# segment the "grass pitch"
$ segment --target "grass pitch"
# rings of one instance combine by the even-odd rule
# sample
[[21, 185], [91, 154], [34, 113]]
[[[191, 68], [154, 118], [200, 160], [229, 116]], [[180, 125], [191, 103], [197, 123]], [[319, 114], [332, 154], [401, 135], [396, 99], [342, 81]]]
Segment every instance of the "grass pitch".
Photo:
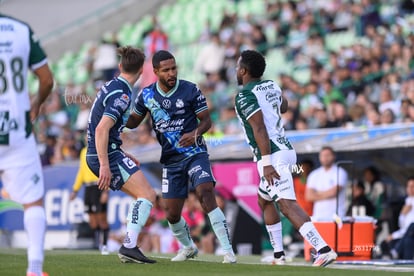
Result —
[[[54, 250], [52, 251], [46, 251], [46, 256], [44, 265], [44, 269], [51, 276], [56, 276], [60, 275], [65, 276], [97, 276], [108, 275], [123, 276], [140, 275], [163, 276], [169, 275], [173, 276], [178, 275], [183, 276], [187, 275], [196, 276], [207, 275], [205, 276], [224, 275], [253, 276], [258, 275], [262, 276], [267, 275], [304, 275], [308, 276], [325, 275], [333, 275], [337, 276], [348, 275], [387, 275], [393, 275], [400, 271], [405, 271], [413, 273], [414, 267], [412, 266], [401, 269], [396, 268], [393, 272], [391, 267], [385, 268], [390, 271], [383, 271], [384, 267], [374, 268], [376, 267], [331, 265], [325, 268], [313, 267], [301, 260], [297, 260], [285, 266], [275, 266], [260, 263], [260, 256], [238, 256], [238, 264], [222, 264], [222, 256], [206, 255], [200, 255], [194, 260], [183, 262], [170, 262], [171, 255], [156, 255], [148, 254], [148, 256], [155, 257], [157, 263], [152, 265], [148, 264], [124, 264], [119, 261], [117, 254], [113, 253], [107, 256], [100, 255], [98, 251], [74, 250]], [[0, 249], [0, 275], [4, 276], [25, 275], [27, 262], [26, 251], [22, 249], [3, 249]]]

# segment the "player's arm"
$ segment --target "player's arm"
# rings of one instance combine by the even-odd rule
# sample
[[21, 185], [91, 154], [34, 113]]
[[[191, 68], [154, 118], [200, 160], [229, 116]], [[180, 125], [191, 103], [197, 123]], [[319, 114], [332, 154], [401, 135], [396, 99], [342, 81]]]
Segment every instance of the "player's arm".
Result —
[[40, 107], [49, 95], [50, 94], [53, 87], [53, 76], [47, 63], [32, 71], [37, 77], [39, 81], [39, 86], [37, 95], [34, 99], [31, 104], [31, 114], [30, 112], [31, 121], [34, 121], [37, 117], [38, 116]]
[[198, 137], [202, 135], [209, 130], [212, 124], [210, 115], [208, 109], [206, 109], [196, 114], [199, 121], [198, 125], [193, 131], [186, 133], [184, 133], [180, 139], [179, 143], [181, 147], [185, 147], [190, 146], [196, 143]]
[[126, 125], [127, 128], [132, 129], [133, 129], [139, 126], [143, 120], [144, 120], [145, 116], [138, 115], [137, 113], [133, 112], [131, 112], [127, 122]]
[[282, 114], [286, 112], [288, 108], [288, 100], [283, 96], [282, 95], [282, 100], [280, 108], [280, 110]]
[[312, 188], [306, 188], [305, 193], [305, 199], [308, 201], [313, 202], [328, 199], [332, 198], [336, 198], [337, 194], [338, 193], [342, 190], [342, 186], [336, 187], [338, 186], [335, 186], [328, 189], [329, 190], [322, 191], [318, 191]]
[[109, 187], [112, 175], [110, 169], [109, 161], [108, 156], [108, 149], [109, 133], [110, 129], [114, 126], [115, 122], [111, 117], [104, 115], [97, 126], [95, 132], [95, 141], [97, 153], [100, 165], [98, 185], [99, 189], [103, 190], [107, 190]]
[[280, 176], [272, 165], [270, 155], [271, 157], [271, 153], [270, 140], [266, 128], [263, 117], [262, 111], [258, 110], [248, 119], [248, 123], [249, 123], [253, 130], [255, 140], [260, 151], [262, 157], [263, 169], [263, 175], [269, 184], [269, 185], [273, 185], [274, 179], [280, 179]]

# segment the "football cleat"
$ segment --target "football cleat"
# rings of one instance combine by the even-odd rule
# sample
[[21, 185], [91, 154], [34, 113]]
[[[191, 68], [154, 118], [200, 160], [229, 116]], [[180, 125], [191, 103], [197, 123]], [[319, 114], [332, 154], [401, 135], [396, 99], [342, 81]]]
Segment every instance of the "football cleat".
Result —
[[337, 253], [335, 251], [331, 250], [329, 252], [320, 254], [321, 253], [317, 253], [313, 266], [320, 266], [324, 267], [335, 261], [337, 257]]
[[237, 259], [233, 251], [229, 252], [227, 252], [224, 256], [223, 264], [224, 263], [237, 263]]
[[197, 257], [198, 253], [198, 248], [195, 246], [191, 246], [193, 247], [184, 248], [180, 249], [178, 253], [175, 257], [170, 260], [176, 262], [184, 261], [191, 258]]
[[126, 263], [132, 263], [130, 262], [139, 263], [148, 263], [153, 264], [151, 263], [156, 263], [156, 261], [148, 258], [140, 251], [138, 247], [130, 248], [126, 248], [126, 247], [122, 245], [120, 249], [119, 248], [118, 256], [121, 262]]

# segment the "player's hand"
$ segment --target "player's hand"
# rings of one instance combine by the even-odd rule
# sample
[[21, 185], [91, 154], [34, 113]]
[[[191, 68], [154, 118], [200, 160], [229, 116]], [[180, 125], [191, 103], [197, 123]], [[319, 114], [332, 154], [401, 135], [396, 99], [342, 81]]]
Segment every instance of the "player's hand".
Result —
[[70, 196], [70, 201], [74, 200], [76, 198], [77, 194], [77, 192], [73, 191], [72, 192]]
[[187, 147], [192, 145], [195, 144], [197, 138], [196, 135], [195, 131], [191, 131], [193, 132], [185, 133], [184, 133], [179, 141], [180, 148], [181, 147]]
[[263, 175], [267, 181], [270, 186], [274, 185], [274, 179], [280, 179], [280, 175], [277, 172], [272, 165], [268, 165], [263, 167]]
[[100, 203], [102, 204], [106, 204], [108, 201], [109, 195], [108, 191], [105, 191], [101, 193], [100, 199]]
[[40, 106], [38, 102], [37, 97], [31, 102], [30, 117], [30, 119], [32, 123], [36, 120], [39, 114], [40, 110]]
[[112, 174], [108, 165], [103, 165], [105, 166], [100, 166], [98, 183], [98, 187], [100, 190], [104, 190], [104, 191], [109, 189], [110, 181], [111, 183]]
[[128, 153], [124, 152], [125, 155], [129, 158], [138, 166], [140, 166], [140, 161], [132, 155]]

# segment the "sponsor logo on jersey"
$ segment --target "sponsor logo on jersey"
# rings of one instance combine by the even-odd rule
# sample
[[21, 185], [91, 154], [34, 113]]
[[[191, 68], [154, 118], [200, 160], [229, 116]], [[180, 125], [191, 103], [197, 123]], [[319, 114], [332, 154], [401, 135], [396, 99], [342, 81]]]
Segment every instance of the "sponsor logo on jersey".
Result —
[[168, 179], [162, 179], [162, 193], [168, 193], [169, 189], [169, 183]]
[[203, 178], [210, 177], [210, 174], [203, 170], [199, 176], [199, 179]]
[[12, 32], [14, 31], [14, 26], [11, 24], [1, 24], [0, 27], [0, 31], [3, 32], [9, 31]]
[[267, 94], [266, 92], [266, 96], [265, 96], [267, 101], [270, 102], [272, 102], [276, 100], [277, 98], [277, 94], [271, 91], [270, 90]]
[[162, 106], [167, 109], [169, 109], [171, 106], [171, 101], [168, 99], [164, 99], [162, 103]]
[[128, 103], [126, 103], [126, 102], [122, 100], [117, 98], [117, 99], [114, 100], [114, 107], [119, 107], [117, 106], [121, 107], [121, 109], [125, 111], [127, 109]]
[[184, 103], [182, 99], [177, 99], [176, 103], [176, 107], [179, 108], [183, 108], [184, 107]]
[[130, 99], [128, 95], [126, 94], [122, 94], [121, 99], [127, 103], [129, 103]]
[[180, 109], [176, 111], [175, 114], [180, 115], [180, 114], [184, 114], [185, 112], [185, 110], [184, 109]]
[[274, 88], [274, 83], [272, 82], [269, 83], [256, 85], [254, 89], [256, 91], [266, 91], [271, 89], [272, 91]]
[[202, 169], [200, 165], [196, 165], [198, 166], [194, 167], [188, 171], [188, 175], [190, 176], [195, 173]]

